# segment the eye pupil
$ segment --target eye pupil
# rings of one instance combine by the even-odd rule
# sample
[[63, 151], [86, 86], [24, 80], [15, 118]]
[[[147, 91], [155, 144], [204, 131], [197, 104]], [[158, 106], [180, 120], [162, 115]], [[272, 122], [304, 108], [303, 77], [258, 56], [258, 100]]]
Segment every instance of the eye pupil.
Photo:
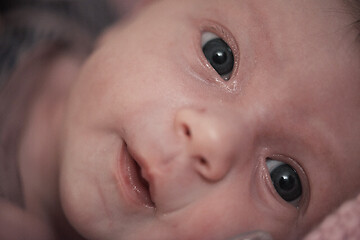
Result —
[[224, 52], [219, 52], [221, 51], [217, 52], [216, 52], [213, 57], [212, 59], [214, 63], [219, 64], [224, 64], [226, 62], [227, 58], [227, 54]]
[[287, 164], [282, 164], [274, 169], [270, 174], [272, 180], [275, 188], [278, 193], [284, 200], [289, 202], [293, 201], [297, 199], [301, 196], [302, 192], [302, 189], [301, 182], [298, 175], [294, 169], [290, 166]]
[[280, 188], [286, 191], [290, 191], [294, 188], [295, 182], [295, 180], [293, 176], [282, 176], [279, 181], [279, 184]]
[[216, 38], [209, 41], [204, 45], [202, 50], [203, 50], [205, 56], [214, 69], [217, 71], [219, 75], [223, 76], [231, 73], [233, 69], [234, 65], [234, 57], [231, 49], [227, 44], [225, 41], [220, 38]]

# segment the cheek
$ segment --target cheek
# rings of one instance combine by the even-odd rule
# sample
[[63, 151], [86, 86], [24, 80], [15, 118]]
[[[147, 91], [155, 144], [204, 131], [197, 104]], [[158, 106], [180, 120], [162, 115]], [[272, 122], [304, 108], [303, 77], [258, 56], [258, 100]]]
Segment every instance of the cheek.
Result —
[[[212, 199], [198, 202], [191, 207], [182, 217], [178, 219], [182, 223], [177, 226], [177, 235], [183, 237], [183, 239], [206, 239], [210, 240], [229, 239], [243, 232], [259, 228], [261, 223], [253, 221], [254, 209], [250, 201], [246, 201], [246, 204], [240, 206], [233, 201], [223, 200], [225, 195], [221, 195], [216, 199]], [[232, 194], [225, 193], [229, 199]], [[238, 197], [233, 199], [241, 201]], [[244, 209], [250, 210], [248, 212]]]
[[[150, 128], [146, 127], [151, 124], [151, 131], [157, 131], [155, 128], [161, 127], [160, 122], [169, 122], [177, 109], [197, 100], [188, 94], [189, 86], [184, 86], [181, 79], [183, 74], [176, 70], [171, 66], [163, 67], [167, 63], [162, 64], [163, 59], [156, 61], [156, 58], [153, 62], [146, 61], [146, 64], [140, 65], [141, 71], [137, 70], [133, 70], [125, 64], [120, 64], [121, 68], [117, 67], [113, 67], [109, 68], [106, 74], [101, 71], [90, 73], [88, 78], [82, 81], [82, 86], [78, 88], [80, 102], [78, 108], [83, 110], [85, 116], [101, 121], [101, 124], [113, 127], [123, 125], [127, 127], [139, 129], [141, 127], [144, 131]], [[132, 65], [128, 61], [126, 64]]]
[[[64, 209], [66, 217], [77, 230], [86, 236], [96, 236], [96, 234], [104, 234], [107, 230], [103, 223], [109, 221], [108, 211], [111, 211], [114, 215], [121, 206], [121, 201], [111, 205], [108, 203], [109, 199], [116, 199], [118, 190], [114, 178], [114, 174], [107, 174], [114, 172], [114, 160], [116, 160], [116, 154], [119, 144], [118, 139], [111, 137], [104, 137], [103, 135], [89, 134], [84, 134], [83, 129], [73, 128], [73, 124], [69, 129], [70, 133], [63, 140], [64, 149], [62, 153], [62, 163], [60, 175], [60, 187], [61, 203]], [[105, 185], [107, 188], [107, 192], [103, 190]]]
[[176, 236], [181, 236], [181, 239], [205, 239], [209, 240], [230, 239], [244, 232], [259, 230], [271, 231], [272, 234], [277, 233], [285, 233], [291, 227], [286, 222], [278, 221], [273, 221], [273, 216], [270, 211], [263, 211], [259, 206], [259, 201], [252, 192], [252, 184], [249, 176], [244, 172], [242, 177], [237, 176], [236, 181], [230, 182], [235, 179], [230, 179], [227, 183], [219, 185], [215, 188], [202, 194], [202, 196], [190, 204], [182, 211], [173, 213], [166, 217], [165, 221], [169, 223], [172, 227]]

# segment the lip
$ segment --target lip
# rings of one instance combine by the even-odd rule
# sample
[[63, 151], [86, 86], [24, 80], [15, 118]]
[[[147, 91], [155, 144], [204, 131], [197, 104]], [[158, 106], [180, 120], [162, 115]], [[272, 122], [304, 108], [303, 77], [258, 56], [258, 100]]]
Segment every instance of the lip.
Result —
[[150, 186], [149, 180], [150, 178], [143, 166], [133, 156], [130, 152], [125, 142], [121, 149], [118, 164], [119, 162], [119, 171], [118, 171], [121, 188], [121, 190], [125, 193], [125, 197], [132, 203], [150, 208], [154, 208], [156, 206], [152, 200], [151, 195], [149, 190]]

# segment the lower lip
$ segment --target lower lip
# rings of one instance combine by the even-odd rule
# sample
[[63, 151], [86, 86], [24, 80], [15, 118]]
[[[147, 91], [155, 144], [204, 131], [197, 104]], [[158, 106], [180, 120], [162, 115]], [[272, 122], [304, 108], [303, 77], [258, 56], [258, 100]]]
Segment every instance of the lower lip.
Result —
[[121, 149], [119, 160], [119, 174], [120, 182], [121, 186], [124, 191], [127, 198], [133, 203], [144, 206], [148, 208], [154, 208], [154, 204], [151, 199], [148, 188], [147, 183], [140, 175], [140, 168], [138, 164], [134, 160], [128, 152], [126, 144], [124, 144]]

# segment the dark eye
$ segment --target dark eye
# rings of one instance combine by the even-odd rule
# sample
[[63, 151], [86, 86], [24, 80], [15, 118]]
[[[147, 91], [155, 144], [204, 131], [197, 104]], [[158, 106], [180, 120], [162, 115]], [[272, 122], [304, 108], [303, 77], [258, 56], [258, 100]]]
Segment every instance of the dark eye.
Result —
[[234, 66], [234, 57], [231, 49], [225, 41], [214, 34], [209, 32], [205, 32], [202, 36], [202, 50], [205, 56], [211, 65], [221, 77], [225, 80], [229, 80]]
[[273, 185], [275, 189], [280, 196], [284, 200], [293, 204], [297, 204], [300, 199], [302, 195], [302, 188], [301, 181], [298, 174], [297, 174], [296, 170], [289, 165], [283, 162], [271, 159], [267, 159], [266, 163], [268, 168]]

